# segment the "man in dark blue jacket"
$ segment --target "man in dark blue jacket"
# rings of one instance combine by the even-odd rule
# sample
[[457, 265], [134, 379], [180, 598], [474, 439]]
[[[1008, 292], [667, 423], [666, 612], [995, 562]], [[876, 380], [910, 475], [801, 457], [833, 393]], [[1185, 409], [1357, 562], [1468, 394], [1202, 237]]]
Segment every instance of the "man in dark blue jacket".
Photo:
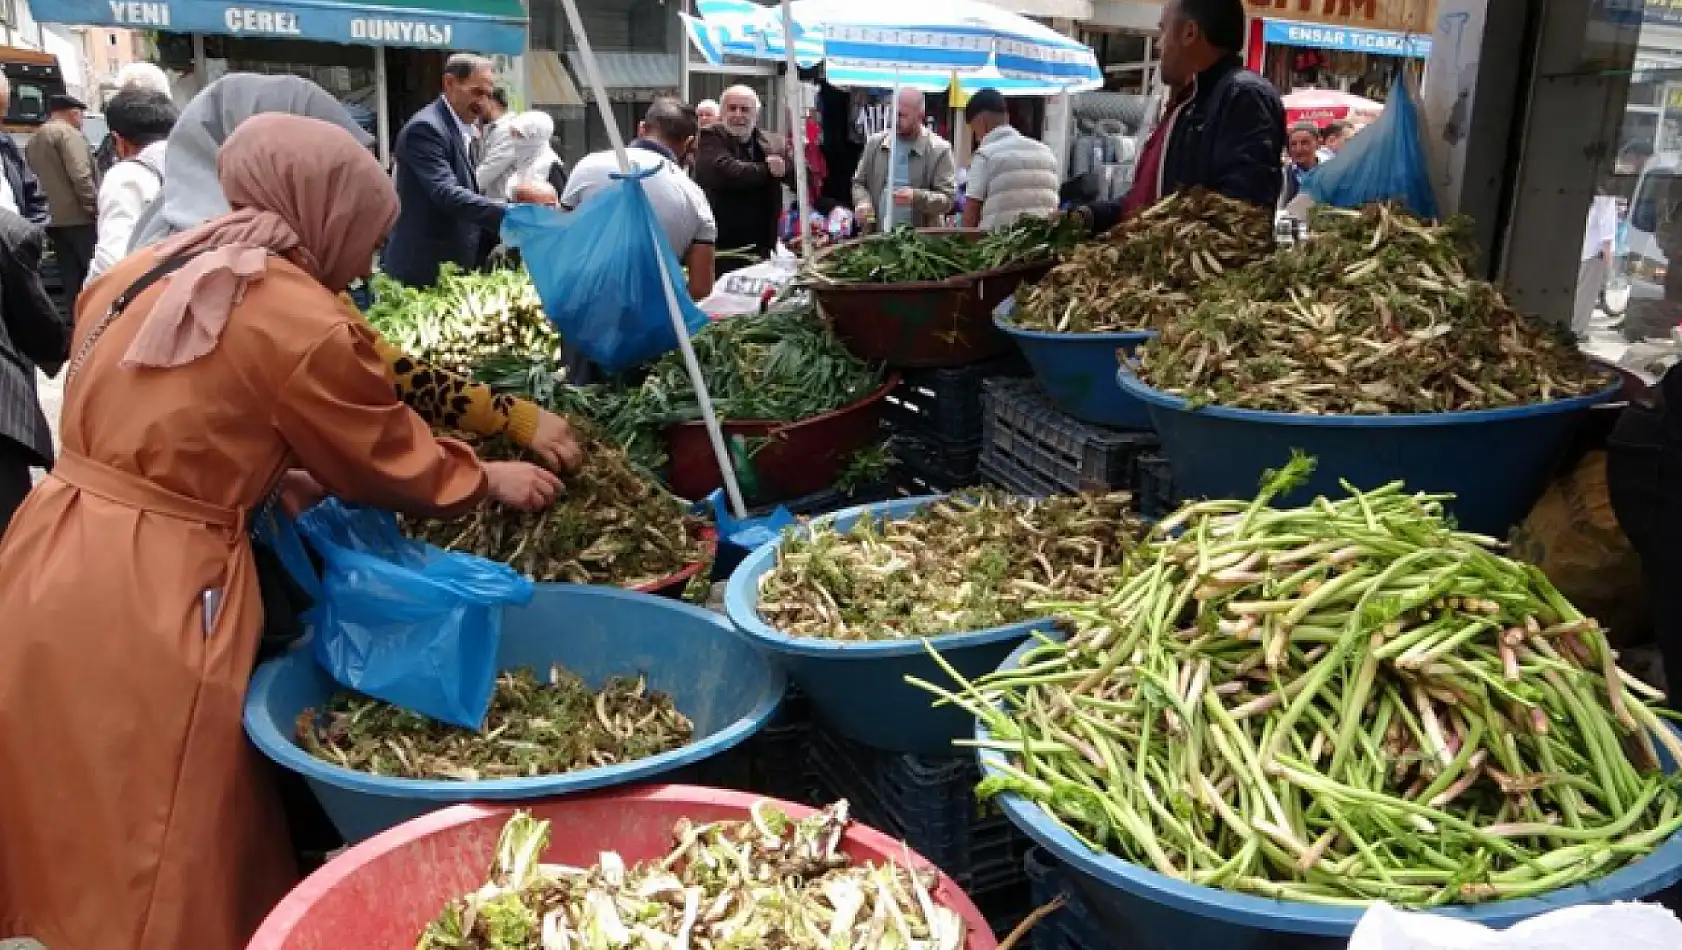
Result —
[[1247, 25], [1242, 0], [1172, 0], [1164, 5], [1161, 20], [1161, 78], [1173, 93], [1163, 118], [1149, 138], [1136, 163], [1133, 187], [1121, 201], [1100, 201], [1078, 209], [1092, 231], [1102, 232], [1174, 192], [1198, 186], [1266, 208], [1276, 205], [1283, 182], [1281, 157], [1285, 142], [1285, 109], [1277, 92], [1264, 78], [1242, 67], [1240, 56]]
[[415, 113], [394, 141], [395, 183], [400, 201], [400, 213], [381, 258], [382, 270], [403, 284], [424, 288], [436, 282], [441, 264], [448, 262], [468, 270], [479, 265], [483, 235], [499, 233], [505, 206], [480, 194], [476, 188], [474, 151], [478, 140], [476, 128], [494, 87], [494, 64], [482, 57], [460, 54], [451, 57], [445, 67], [443, 97]]

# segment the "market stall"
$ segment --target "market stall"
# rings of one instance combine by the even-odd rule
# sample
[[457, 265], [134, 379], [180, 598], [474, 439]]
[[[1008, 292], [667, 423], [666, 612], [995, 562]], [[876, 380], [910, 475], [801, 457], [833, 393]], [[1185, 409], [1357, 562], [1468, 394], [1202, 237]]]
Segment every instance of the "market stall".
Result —
[[373, 3], [339, 2], [297, 4], [216, 0], [157, 0], [114, 4], [99, 0], [30, 0], [31, 15], [39, 22], [159, 31], [163, 36], [181, 36], [182, 42], [161, 44], [177, 70], [190, 71], [195, 90], [215, 80], [217, 70], [292, 73], [314, 81], [346, 103], [372, 113], [382, 158], [388, 158], [392, 135], [409, 114], [436, 95], [436, 82], [411, 95], [429, 75], [436, 80], [447, 54], [466, 51], [501, 57], [502, 78], [519, 92], [523, 85], [517, 59], [526, 51], [526, 12], [519, 0], [473, 0], [457, 3], [417, 0]]

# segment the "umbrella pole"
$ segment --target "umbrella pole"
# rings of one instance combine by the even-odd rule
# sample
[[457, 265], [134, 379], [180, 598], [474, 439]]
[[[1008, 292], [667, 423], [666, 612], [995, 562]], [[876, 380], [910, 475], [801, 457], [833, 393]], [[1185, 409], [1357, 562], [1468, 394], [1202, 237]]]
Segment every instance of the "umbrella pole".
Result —
[[[734, 515], [739, 519], [746, 518], [746, 509], [719, 423], [685, 325], [669, 270], [663, 266], [659, 268], [669, 316], [684, 362], [698, 401], [699, 407]], [[603, 80], [575, 0], [562, 0], [572, 32], [576, 38], [588, 81], [595, 98], [622, 174], [631, 171], [625, 144], [610, 106]], [[650, 238], [657, 242], [665, 240], [656, 223], [651, 220]]]
[[790, 0], [781, 0], [781, 11], [787, 67], [785, 87], [787, 97], [793, 105], [792, 118], [792, 131], [793, 153], [790, 158], [796, 172], [798, 221], [796, 231], [799, 239], [800, 258], [809, 258], [811, 241], [809, 231], [811, 209], [808, 182], [809, 178], [806, 157], [804, 99], [798, 75], [798, 62], [795, 50], [793, 22]]
[[885, 185], [878, 217], [883, 223], [881, 229], [884, 234], [891, 231], [894, 225], [894, 217], [897, 209], [893, 201], [895, 189], [894, 175], [898, 148], [897, 111], [902, 88], [900, 68], [896, 65], [894, 75], [893, 97], [890, 106], [890, 126], [888, 130], [888, 140], [890, 147], [888, 165], [885, 177]]

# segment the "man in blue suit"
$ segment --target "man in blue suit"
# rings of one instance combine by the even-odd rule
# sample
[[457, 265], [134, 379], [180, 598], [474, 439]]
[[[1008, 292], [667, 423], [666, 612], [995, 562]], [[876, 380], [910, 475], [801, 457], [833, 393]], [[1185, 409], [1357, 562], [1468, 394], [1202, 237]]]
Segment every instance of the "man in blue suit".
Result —
[[443, 96], [414, 115], [400, 132], [394, 143], [395, 183], [401, 203], [400, 213], [381, 258], [382, 270], [406, 286], [425, 287], [435, 283], [442, 263], [449, 262], [467, 270], [479, 265], [483, 236], [499, 233], [505, 206], [478, 193], [474, 171], [478, 125], [494, 87], [494, 64], [482, 57], [457, 53], [445, 65]]

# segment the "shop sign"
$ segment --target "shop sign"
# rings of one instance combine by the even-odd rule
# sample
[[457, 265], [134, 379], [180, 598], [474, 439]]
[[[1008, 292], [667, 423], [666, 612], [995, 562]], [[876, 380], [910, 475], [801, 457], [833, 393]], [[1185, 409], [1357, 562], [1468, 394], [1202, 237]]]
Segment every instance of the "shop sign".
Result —
[[1277, 21], [1267, 21], [1264, 26], [1263, 37], [1266, 44], [1314, 48], [1413, 58], [1429, 58], [1432, 44], [1431, 36], [1387, 31], [1371, 30]]
[[389, 0], [376, 0], [368, 5], [348, 3], [227, 2], [223, 0], [29, 0], [32, 16], [39, 22], [251, 37], [309, 40], [344, 44], [473, 51], [520, 55], [527, 44], [524, 17], [496, 17], [428, 8], [409, 8]]
[[1264, 18], [1318, 23], [1363, 29], [1427, 33], [1431, 31], [1435, 0], [1246, 0], [1246, 6], [1251, 15]]

